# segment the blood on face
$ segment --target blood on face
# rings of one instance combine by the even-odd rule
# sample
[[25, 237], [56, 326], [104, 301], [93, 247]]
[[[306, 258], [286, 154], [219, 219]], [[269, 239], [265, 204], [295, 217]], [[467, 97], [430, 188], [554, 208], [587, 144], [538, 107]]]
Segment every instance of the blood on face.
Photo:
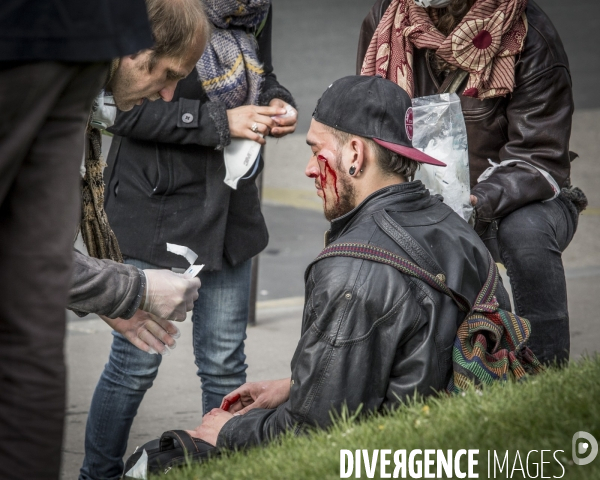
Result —
[[326, 188], [331, 181], [336, 197], [336, 204], [338, 204], [340, 199], [337, 186], [337, 175], [334, 169], [330, 165], [328, 160], [322, 155], [318, 155], [317, 160], [324, 165], [322, 169], [319, 163], [319, 167], [320, 174], [319, 174], [321, 185], [322, 190], [325, 203], [327, 202], [326, 192]]

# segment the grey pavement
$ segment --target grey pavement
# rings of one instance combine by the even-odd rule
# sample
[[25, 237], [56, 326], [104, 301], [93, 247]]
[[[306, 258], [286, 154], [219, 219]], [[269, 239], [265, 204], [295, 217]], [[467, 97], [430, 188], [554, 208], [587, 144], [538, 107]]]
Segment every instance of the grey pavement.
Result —
[[[249, 328], [246, 346], [249, 380], [289, 377], [289, 364], [299, 336], [304, 291], [303, 276], [305, 267], [321, 251], [326, 224], [321, 211], [321, 203], [314, 191], [313, 182], [303, 175], [309, 152], [304, 140], [314, 105], [322, 91], [336, 78], [353, 73], [358, 28], [373, 0], [304, 0], [274, 0], [275, 19], [273, 48], [275, 69], [281, 82], [295, 94], [300, 106], [300, 121], [298, 133], [277, 141], [271, 139], [267, 147], [264, 177], [264, 212], [270, 233], [269, 245], [260, 257], [257, 326]], [[562, 0], [538, 0], [558, 28], [570, 57], [576, 106], [571, 146], [582, 157], [573, 164], [573, 183], [584, 189], [590, 201], [588, 211], [581, 216], [577, 234], [563, 256], [567, 275], [571, 324], [572, 358], [600, 350], [600, 328], [598, 317], [600, 309], [600, 170], [600, 102], [596, 86], [600, 77], [600, 31], [595, 24], [600, 15], [600, 2], [589, 0], [566, 2]], [[182, 335], [175, 350], [163, 362], [159, 376], [144, 400], [132, 428], [128, 451], [168, 429], [193, 427], [200, 421], [202, 412], [199, 381], [195, 373], [191, 342], [191, 322], [181, 324]], [[93, 390], [107, 358], [112, 338], [109, 328], [97, 317], [89, 316], [81, 321], [70, 316], [66, 349], [69, 377], [67, 423], [63, 462], [63, 479], [75, 479], [82, 460], [85, 423]]]

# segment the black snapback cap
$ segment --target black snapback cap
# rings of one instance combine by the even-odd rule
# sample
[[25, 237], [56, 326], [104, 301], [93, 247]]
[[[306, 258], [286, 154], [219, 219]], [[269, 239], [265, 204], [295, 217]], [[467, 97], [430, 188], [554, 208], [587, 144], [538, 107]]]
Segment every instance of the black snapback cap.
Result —
[[413, 125], [412, 103], [408, 94], [399, 86], [393, 82], [378, 76], [354, 76], [343, 77], [330, 85], [320, 98], [313, 114], [315, 120], [340, 131], [372, 139], [383, 147], [419, 162], [440, 166], [446, 166], [446, 164], [412, 147]]

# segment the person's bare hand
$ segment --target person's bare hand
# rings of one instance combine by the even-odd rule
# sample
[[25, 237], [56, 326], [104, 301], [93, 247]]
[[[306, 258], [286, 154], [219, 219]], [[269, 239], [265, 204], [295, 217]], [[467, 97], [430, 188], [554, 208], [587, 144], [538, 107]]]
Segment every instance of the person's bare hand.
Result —
[[[263, 137], [268, 135], [272, 128], [277, 125], [275, 120], [271, 117], [279, 115], [284, 115], [286, 112], [285, 108], [269, 106], [265, 107], [249, 105], [239, 107], [227, 110], [227, 114], [230, 133], [232, 138], [243, 138], [252, 140], [264, 145], [266, 142]], [[256, 124], [256, 131], [251, 130], [254, 124]]]
[[297, 124], [298, 117], [297, 112], [293, 107], [282, 100], [277, 98], [270, 101], [270, 106], [286, 109], [286, 112], [289, 108], [289, 112], [284, 116], [278, 116], [274, 118], [276, 126], [272, 128], [270, 133], [273, 137], [280, 138], [294, 132]]
[[194, 430], [189, 430], [187, 431], [192, 437], [201, 439], [209, 443], [214, 446], [216, 446], [219, 433], [223, 427], [233, 416], [232, 414], [223, 410], [214, 408], [209, 414], [203, 415], [202, 424]]
[[477, 197], [473, 195], [470, 195], [470, 201], [472, 206], [476, 206], [477, 202]]
[[247, 383], [225, 396], [221, 405], [222, 409], [225, 402], [230, 403], [229, 412], [233, 413], [236, 415], [242, 415], [255, 408], [265, 408], [270, 409], [275, 408], [288, 400], [290, 391], [290, 378], [278, 380]]
[[171, 322], [157, 317], [139, 309], [130, 319], [125, 319], [119, 318], [113, 319], [103, 316], [100, 317], [116, 331], [120, 333], [139, 349], [148, 353], [165, 355], [169, 353], [169, 348], [174, 349], [176, 345], [175, 339], [180, 336], [179, 329]]

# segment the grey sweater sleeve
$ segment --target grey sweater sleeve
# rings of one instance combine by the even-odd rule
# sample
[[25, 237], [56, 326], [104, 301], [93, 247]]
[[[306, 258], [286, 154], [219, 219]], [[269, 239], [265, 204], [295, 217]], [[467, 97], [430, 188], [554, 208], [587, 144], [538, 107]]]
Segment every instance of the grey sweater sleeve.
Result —
[[68, 308], [80, 314], [94, 313], [112, 318], [130, 318], [139, 307], [145, 288], [145, 277], [142, 271], [132, 265], [123, 264], [108, 260], [101, 260], [86, 256], [74, 249], [74, 265], [71, 288], [69, 294]]

